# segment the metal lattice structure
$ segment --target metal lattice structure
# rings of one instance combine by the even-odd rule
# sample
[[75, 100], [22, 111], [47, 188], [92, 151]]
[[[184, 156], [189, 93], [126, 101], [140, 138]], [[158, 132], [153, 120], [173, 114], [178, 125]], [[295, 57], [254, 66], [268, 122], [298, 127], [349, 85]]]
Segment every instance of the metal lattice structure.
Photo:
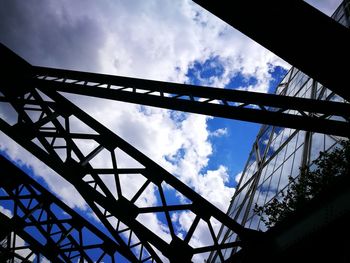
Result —
[[1, 262], [10, 262], [15, 258], [30, 262], [35, 258], [35, 262], [41, 262], [43, 257], [53, 262], [71, 262], [77, 260], [80, 262], [119, 262], [119, 259], [124, 258], [134, 260], [129, 249], [125, 250], [105, 234], [103, 233], [39, 184], [9, 161], [0, 155], [0, 199], [1, 205], [11, 211], [13, 215], [0, 214], [1, 233], [0, 240], [2, 240], [0, 256]]
[[[1, 215], [1, 222], [13, 226], [15, 230], [9, 229], [3, 237], [9, 237], [15, 233], [29, 244], [32, 251], [26, 255], [24, 260], [30, 260], [31, 256], [41, 254], [49, 259], [59, 255], [62, 262], [68, 262], [73, 257], [92, 261], [101, 260], [105, 256], [115, 260], [114, 253], [120, 253], [130, 261], [139, 261], [162, 262], [165, 258], [172, 262], [189, 262], [198, 254], [211, 252], [217, 254], [219, 261], [225, 262], [224, 250], [238, 248], [249, 249], [251, 244], [262, 238], [264, 234], [245, 227], [221, 211], [179, 180], [64, 97], [60, 92], [79, 94], [177, 110], [293, 128], [345, 137], [350, 134], [349, 118], [350, 108], [348, 104], [334, 101], [320, 101], [315, 99], [289, 97], [284, 94], [274, 95], [202, 87], [121, 77], [32, 66], [2, 46], [0, 50], [2, 58], [1, 63], [5, 65], [0, 86], [0, 104], [12, 113], [8, 117], [0, 118], [0, 129], [16, 142], [51, 168], [74, 186], [92, 210], [114, 241], [96, 230], [91, 231], [106, 242], [94, 244], [103, 251], [96, 260], [89, 257], [88, 251], [91, 247], [83, 245], [83, 238], [75, 239], [65, 232], [67, 228], [60, 228], [62, 238], [69, 240], [71, 247], [67, 249], [61, 246], [61, 239], [53, 239], [50, 231], [41, 225], [42, 217], [35, 217], [35, 213], [47, 214], [58, 228], [63, 224], [49, 204], [57, 203], [53, 197], [46, 193], [47, 198], [43, 201], [37, 191], [45, 192], [23, 175], [15, 182], [11, 179], [3, 181], [0, 185], [6, 193], [6, 198], [13, 200], [15, 207], [20, 207], [22, 213], [10, 218], [5, 215]], [[177, 212], [188, 213], [192, 223], [184, 236], [180, 237], [171, 216]], [[214, 223], [220, 223], [240, 238], [231, 242], [220, 242], [213, 229]], [[45, 246], [26, 232], [25, 228], [34, 224], [47, 238], [47, 244], [53, 244], [53, 252], [48, 252]], [[211, 238], [207, 245], [198, 245], [193, 242], [193, 235], [199, 228], [205, 229]], [[148, 222], [153, 216], [161, 216], [164, 220], [163, 228], [166, 235], [159, 236]], [[9, 247], [10, 241], [6, 241], [2, 247], [5, 251], [4, 255], [22, 260], [23, 256], [18, 252], [15, 245]], [[82, 226], [90, 229], [94, 228], [80, 218], [72, 221], [80, 222], [75, 225], [71, 225], [71, 229], [79, 232]], [[183, 202], [175, 203], [164, 193], [169, 189], [183, 198]], [[144, 201], [148, 192], [154, 193], [158, 199], [151, 205], [146, 205]], [[136, 189], [128, 190], [129, 180], [137, 180], [139, 183]], [[29, 194], [30, 204], [22, 202]], [[97, 162], [102, 157], [107, 165]], [[92, 146], [90, 151], [86, 151], [87, 144]], [[84, 127], [83, 131], [78, 131], [77, 127]], [[71, 211], [66, 207], [60, 207], [65, 211]], [[280, 87], [288, 84], [283, 82]]]
[[[223, 223], [243, 237], [246, 230], [210, 203], [147, 157], [62, 96], [54, 89], [46, 89], [32, 81], [36, 75], [26, 79], [26, 74], [23, 74], [24, 78], [6, 83], [0, 89], [3, 95], [0, 101], [7, 102], [16, 112], [15, 123], [10, 125], [10, 121], [0, 120], [1, 130], [49, 166], [74, 186], [85, 200], [102, 223], [122, 248], [129, 248], [134, 254], [136, 259], [150, 259], [158, 262], [162, 262], [154, 247], [172, 261], [190, 261], [195, 254], [216, 250], [220, 253], [220, 249], [240, 245], [240, 241], [219, 246], [212, 226], [213, 220]], [[192, 225], [183, 240], [176, 235], [171, 218], [172, 211], [184, 211], [192, 213], [194, 217]], [[169, 236], [161, 238], [148, 227], [144, 215], [159, 213], [165, 216], [167, 224], [166, 228], [169, 232]], [[204, 247], [193, 247], [189, 245], [194, 232], [199, 225], [207, 228], [212, 238], [212, 244]], [[171, 188], [186, 198], [187, 204], [169, 205], [167, 198], [164, 194], [165, 188]], [[159, 197], [159, 202], [152, 207], [143, 207], [142, 202], [138, 202], [147, 191], [155, 192]], [[131, 175], [139, 180], [141, 184], [132, 194], [126, 195], [125, 189], [128, 185], [128, 180], [122, 180], [123, 176]], [[102, 153], [104, 158], [109, 160], [108, 166], [96, 168], [93, 164], [94, 158]], [[123, 154], [134, 161], [133, 166], [120, 168], [120, 159]], [[82, 151], [84, 141], [93, 144], [94, 148], [88, 154]], [[84, 125], [86, 132], [78, 133], [74, 132], [74, 125]], [[109, 179], [103, 179], [104, 175], [109, 175]], [[114, 193], [111, 184], [115, 186], [116, 193]], [[125, 242], [125, 233], [128, 238]], [[32, 68], [28, 67], [30, 73]], [[180, 255], [179, 250], [183, 251]]]

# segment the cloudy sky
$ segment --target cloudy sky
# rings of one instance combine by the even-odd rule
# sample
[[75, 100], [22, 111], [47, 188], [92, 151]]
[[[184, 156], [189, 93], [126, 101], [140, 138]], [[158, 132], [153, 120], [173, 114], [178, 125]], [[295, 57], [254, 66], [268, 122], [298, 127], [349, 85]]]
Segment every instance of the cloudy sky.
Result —
[[[0, 41], [9, 47], [33, 65], [79, 70], [182, 83], [265, 92], [273, 91], [275, 86], [289, 68], [288, 64], [201, 8], [188, 0], [120, 0], [116, 1], [70, 0], [27, 1], [6, 0], [0, 2]], [[225, 212], [235, 189], [235, 178], [242, 170], [260, 125], [152, 108], [129, 104], [75, 96], [68, 96], [71, 100], [112, 130], [183, 181]], [[1, 133], [0, 146], [2, 153], [27, 166], [33, 175], [72, 207], [85, 211], [88, 207], [70, 185]], [[331, 14], [339, 3], [338, 0], [307, 1], [327, 14]], [[179, 226], [186, 230], [185, 216], [178, 215]]]

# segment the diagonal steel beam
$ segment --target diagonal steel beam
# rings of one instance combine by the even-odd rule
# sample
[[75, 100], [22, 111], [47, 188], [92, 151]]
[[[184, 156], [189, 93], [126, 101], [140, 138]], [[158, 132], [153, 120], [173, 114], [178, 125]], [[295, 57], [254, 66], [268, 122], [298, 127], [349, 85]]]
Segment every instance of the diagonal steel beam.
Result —
[[[112, 262], [119, 258], [123, 257], [131, 261], [136, 261], [130, 251], [123, 250], [121, 246], [107, 236], [52, 194], [4, 157], [0, 155], [0, 187], [1, 191], [0, 201], [0, 205], [5, 205], [1, 202], [5, 201], [7, 206], [11, 205], [16, 209], [12, 209], [13, 214], [11, 218], [1, 213], [1, 222], [0, 239], [12, 234], [16, 234], [28, 244], [30, 248], [43, 255], [53, 262], [70, 262], [72, 257], [77, 258], [82, 261], [95, 262], [101, 256], [97, 253], [103, 254], [100, 260], [104, 259]], [[14, 246], [4, 247], [8, 254], [13, 256], [22, 248]]]
[[[34, 263], [30, 260], [29, 260], [27, 256], [17, 252], [10, 249], [8, 249], [7, 244], [8, 241], [11, 242], [10, 238], [8, 236], [8, 239], [4, 240], [0, 246], [0, 262], [17, 262], [30, 263]], [[5, 216], [4, 218], [0, 213], [0, 224], [6, 225], [9, 224]], [[32, 253], [28, 256], [30, 257], [34, 256], [41, 259], [41, 255], [37, 252], [33, 252], [32, 250]], [[5, 219], [4, 221], [2, 220]], [[26, 248], [21, 248], [24, 249]], [[11, 260], [13, 261], [8, 261]]]
[[[16, 60], [11, 60], [8, 67], [4, 70], [0, 87], [2, 94], [1, 101], [6, 102], [17, 112], [17, 120], [15, 124], [11, 124], [4, 119], [0, 119], [0, 129], [40, 159], [74, 185], [112, 235], [122, 247], [129, 249], [138, 248], [136, 255], [140, 261], [151, 259], [160, 263], [160, 255], [153, 248], [157, 248], [167, 258], [175, 261], [190, 260], [195, 254], [214, 249], [220, 253], [221, 249], [217, 239], [213, 233], [210, 219], [214, 218], [224, 225], [238, 234], [243, 241], [252, 234], [193, 191], [188, 187], [98, 122], [85, 113], [61, 95], [56, 86], [71, 86], [78, 89], [79, 85], [91, 89], [107, 85], [103, 88], [108, 91], [111, 86], [94, 79], [84, 79], [95, 75], [88, 73], [81, 73], [83, 78], [71, 79], [64, 77], [46, 76], [38, 74], [42, 68], [34, 67]], [[182, 210], [180, 206], [171, 206], [167, 203], [164, 185], [171, 187], [190, 200], [189, 204], [182, 207], [183, 212], [191, 212], [195, 217], [193, 222], [183, 240], [178, 238], [171, 221], [170, 212]], [[158, 236], [137, 217], [142, 213], [162, 212], [165, 216], [165, 223], [169, 232], [170, 241], [166, 241]], [[206, 224], [213, 239], [213, 245], [192, 248], [190, 241], [200, 222]], [[139, 187], [133, 197], [125, 197], [125, 185], [120, 184], [123, 174], [134, 175], [135, 171], [145, 179], [145, 183]], [[160, 197], [157, 206], [141, 207], [136, 203], [139, 198], [150, 186], [152, 191], [157, 191]], [[119, 149], [142, 165], [144, 169], [131, 166], [124, 169], [121, 174], [117, 163], [120, 161], [114, 152]], [[70, 130], [72, 117], [74, 117], [94, 131], [94, 133], [74, 133]], [[109, 166], [95, 168], [91, 161], [103, 151], [107, 152], [109, 156]], [[96, 148], [90, 153], [84, 154], [81, 147], [74, 141], [78, 139], [82, 139], [97, 144]], [[117, 193], [111, 191], [100, 173], [107, 172], [113, 166], [113, 178]], [[194, 94], [184, 94], [188, 97], [191, 104], [203, 102], [195, 100]], [[122, 86], [111, 83], [119, 87], [121, 92], [125, 89], [140, 89], [142, 85], [137, 87]], [[339, 106], [341, 110], [332, 108], [332, 113], [339, 110], [339, 116], [343, 115], [344, 104], [334, 104]], [[27, 112], [35, 110], [40, 113], [39, 119], [35, 119]], [[156, 90], [161, 98], [168, 98], [162, 91]], [[126, 244], [123, 243], [126, 232], [130, 233]], [[207, 102], [216, 98], [209, 94], [206, 98]], [[156, 91], [151, 89], [146, 91], [151, 96]], [[62, 140], [60, 145], [55, 144], [56, 139]], [[59, 154], [58, 149], [63, 150], [65, 155]], [[137, 236], [137, 242], [133, 243], [133, 236]], [[52, 70], [58, 74], [63, 73], [58, 70]], [[148, 254], [146, 258], [142, 256], [143, 252]], [[119, 226], [123, 224], [127, 226], [123, 229]], [[182, 97], [181, 93], [173, 97]], [[16, 78], [11, 77], [17, 72]], [[274, 106], [280, 102], [274, 101]], [[241, 244], [232, 244], [233, 247]], [[96, 77], [102, 78], [103, 74]], [[40, 95], [44, 93], [47, 97]], [[255, 103], [263, 109], [264, 107]], [[183, 253], [179, 254], [180, 249]]]
[[[79, 192], [106, 228], [122, 248], [130, 249], [139, 261], [152, 261], [161, 262], [163, 256], [174, 262], [186, 262], [191, 260], [196, 254], [207, 253], [214, 250], [221, 254], [221, 249], [228, 247], [219, 243], [213, 229], [214, 222], [219, 222], [238, 234], [245, 243], [233, 243], [229, 246], [244, 246], [251, 237], [251, 231], [244, 228], [182, 182], [76, 106], [54, 89], [46, 89], [42, 87], [38, 87], [30, 76], [32, 68], [23, 66], [23, 70], [18, 73], [14, 80], [11, 75], [2, 74], [0, 85], [1, 99], [17, 113], [16, 119], [8, 120], [5, 115], [0, 120], [0, 129], [18, 143], [49, 166], [73, 185]], [[182, 233], [183, 239], [179, 237], [175, 224], [172, 220], [173, 212], [189, 214], [193, 221], [188, 230]], [[199, 227], [207, 229], [212, 239], [210, 244], [193, 244], [194, 236]], [[166, 193], [167, 189], [172, 189], [187, 200], [186, 204], [180, 203], [175, 206], [171, 205]], [[165, 230], [161, 233], [155, 231], [147, 222], [150, 218], [156, 218], [160, 212], [163, 216], [162, 224]], [[123, 170], [119, 170], [119, 165], [124, 162], [117, 152], [121, 151], [145, 169], [136, 168], [133, 163], [127, 163]], [[75, 125], [74, 120], [90, 128], [75, 138], [76, 133], [72, 132], [71, 128]], [[135, 176], [141, 178], [143, 184], [137, 186], [132, 196], [128, 195], [130, 185], [135, 181]], [[84, 147], [76, 142], [82, 139], [87, 143], [96, 145], [90, 153], [84, 152]], [[101, 152], [105, 152], [104, 163], [102, 167], [94, 166], [94, 160]], [[156, 203], [144, 203], [144, 199], [148, 192], [154, 193], [157, 197]], [[106, 180], [104, 172], [112, 167], [113, 174], [108, 175], [111, 179]], [[16, 71], [17, 67], [13, 67], [10, 72]], [[128, 174], [129, 180], [122, 180]], [[115, 186], [115, 190], [110, 188], [111, 184]], [[32, 115], [33, 111], [39, 115]]]
[[350, 100], [348, 84], [348, 67], [343, 66], [345, 61], [350, 61], [350, 54], [349, 50], [350, 42], [350, 30], [333, 20], [303, 1], [291, 0], [287, 0], [281, 1], [277, 0], [255, 1], [238, 0], [229, 2], [222, 2], [206, 0], [192, 0], [249, 37], [285, 60], [328, 88], [349, 101]]
[[[27, 91], [20, 97], [7, 94], [8, 89], [0, 87], [0, 91], [8, 98], [10, 103], [18, 114], [16, 124], [10, 125], [5, 119], [0, 119], [0, 129], [66, 179], [72, 183], [120, 245], [125, 237], [121, 234], [126, 231], [130, 233], [127, 242], [127, 247], [131, 249], [136, 246], [140, 248], [134, 252], [137, 257], [143, 260], [140, 251], [154, 261], [161, 262], [160, 256], [153, 248], [157, 249], [171, 261], [189, 261], [197, 253], [204, 253], [210, 249], [220, 251], [223, 247], [219, 244], [213, 231], [212, 220], [216, 220], [236, 232], [244, 240], [250, 237], [250, 231], [244, 228], [187, 186], [129, 144], [102, 125], [54, 90], [40, 90], [48, 97], [41, 97], [37, 90], [31, 86], [29, 80], [29, 86], [23, 87], [16, 86]], [[107, 162], [106, 167], [94, 167], [89, 153], [83, 154], [83, 147], [78, 145], [70, 131], [72, 116], [92, 129], [96, 136], [91, 139], [87, 136], [87, 143], [96, 143], [96, 149], [103, 149], [108, 155], [103, 159]], [[133, 196], [125, 195], [131, 181], [122, 182], [123, 174], [119, 174], [117, 165], [121, 160], [115, 152], [119, 149], [146, 169], [135, 169], [132, 164], [121, 172], [130, 174], [131, 178], [136, 176], [133, 172], [138, 171], [145, 183], [139, 187]], [[176, 235], [174, 224], [171, 219], [171, 211], [186, 213], [191, 213], [195, 218], [190, 229], [186, 234], [184, 241]], [[142, 220], [142, 215], [155, 215], [159, 212], [166, 216], [166, 221], [162, 222], [169, 232], [166, 238], [158, 236], [146, 222]], [[210, 246], [205, 245], [193, 247], [189, 244], [193, 239], [193, 235], [200, 223], [204, 224], [210, 233], [214, 244]], [[169, 205], [167, 198], [164, 193], [170, 187], [186, 198], [189, 203], [176, 206]], [[156, 207], [151, 204], [147, 206], [138, 203], [140, 197], [148, 191], [156, 192], [159, 197]], [[113, 167], [114, 175], [110, 175], [118, 190], [114, 192], [108, 187], [112, 182], [107, 183], [99, 173], [109, 166]], [[41, 111], [39, 119], [34, 120], [27, 111], [26, 105], [30, 104], [35, 100], [37, 105], [41, 107], [35, 109]], [[52, 135], [46, 137], [48, 133], [46, 130], [48, 123], [56, 137], [52, 141]], [[59, 141], [59, 150], [64, 149], [64, 153], [57, 151], [55, 140]], [[132, 237], [136, 237], [138, 241], [134, 244]], [[127, 226], [124, 230], [120, 228], [121, 224]], [[183, 250], [182, 255], [177, 252]], [[231, 244], [236, 246], [241, 244]]]
[[[19, 226], [20, 224], [19, 220], [14, 220], [9, 218], [1, 212], [0, 215], [0, 226], [2, 227], [2, 231], [0, 233], [2, 240], [0, 239], [2, 243], [0, 247], [0, 258], [1, 262], [16, 262], [17, 259], [22, 261], [20, 262], [33, 262], [28, 259], [32, 256], [41, 258], [40, 257], [44, 256], [46, 258], [54, 260], [56, 259], [58, 263], [64, 263], [61, 259], [57, 258], [57, 255], [53, 253], [44, 246], [34, 237], [26, 232]], [[28, 258], [27, 255], [23, 255], [22, 246], [18, 247], [15, 241], [19, 242], [19, 238], [25, 241], [29, 245], [25, 254], [29, 253]], [[14, 230], [13, 233], [9, 231]]]

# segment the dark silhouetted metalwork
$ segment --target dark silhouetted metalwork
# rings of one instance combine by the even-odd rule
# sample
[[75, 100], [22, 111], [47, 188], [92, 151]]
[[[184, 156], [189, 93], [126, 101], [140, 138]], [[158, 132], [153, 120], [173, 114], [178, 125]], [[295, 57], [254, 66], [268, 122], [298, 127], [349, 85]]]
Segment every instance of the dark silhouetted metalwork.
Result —
[[[32, 66], [2, 46], [0, 50], [2, 69], [0, 103], [11, 113], [0, 118], [0, 129], [12, 139], [46, 164], [74, 186], [90, 207], [105, 228], [116, 241], [113, 252], [120, 251], [131, 261], [150, 261], [161, 262], [164, 256], [172, 262], [188, 262], [201, 253], [216, 252], [220, 261], [224, 261], [222, 250], [240, 247], [244, 249], [256, 248], [257, 240], [261, 241], [266, 235], [245, 228], [199, 195], [193, 190], [65, 98], [60, 92], [65, 92], [190, 112], [325, 133], [342, 136], [350, 136], [349, 117], [350, 109], [348, 104], [258, 93], [220, 89], [137, 79]], [[23, 205], [25, 220], [15, 221], [3, 215], [0, 220], [16, 228], [16, 233], [33, 247], [33, 253], [39, 253], [49, 258], [59, 254], [63, 262], [71, 256], [68, 251], [56, 244], [59, 249], [47, 251], [40, 246], [39, 241], [25, 235], [21, 223], [33, 218], [40, 222], [31, 212], [32, 205]], [[213, 224], [219, 224], [238, 235], [239, 241], [229, 242], [221, 244], [214, 232]], [[178, 214], [186, 214], [190, 221], [189, 228], [181, 233], [171, 219]], [[198, 245], [193, 234], [205, 230], [212, 239], [206, 243]], [[86, 257], [82, 244], [76, 241], [74, 251], [78, 251], [80, 257]], [[183, 197], [181, 202], [176, 203], [168, 197], [167, 191]], [[14, 188], [6, 189], [6, 179], [3, 186], [8, 195], [26, 182], [22, 181]], [[17, 195], [13, 195], [17, 207], [23, 204]], [[22, 256], [16, 251], [10, 251], [8, 255], [15, 257]], [[161, 226], [153, 223], [158, 218], [163, 218]], [[149, 200], [149, 193], [156, 195], [156, 200]], [[44, 212], [54, 215], [50, 209]], [[42, 225], [35, 225], [41, 231]], [[338, 92], [336, 84], [333, 91]], [[38, 205], [40, 201], [31, 203]]]
[[[54, 89], [40, 88], [25, 72], [16, 79], [11, 79], [12, 75], [4, 76], [4, 81], [0, 88], [2, 94], [1, 101], [11, 107], [16, 113], [15, 119], [0, 119], [0, 129], [11, 138], [45, 163], [74, 186], [85, 200], [102, 223], [123, 249], [127, 246], [134, 254], [136, 258], [143, 260], [150, 259], [161, 262], [162, 255], [174, 262], [186, 262], [191, 260], [194, 255], [217, 250], [222, 260], [221, 249], [240, 246], [242, 242], [235, 242], [219, 245], [213, 229], [213, 223], [223, 224], [237, 233], [243, 241], [250, 238], [252, 231], [244, 228], [190, 188], [150, 159], [69, 101]], [[183, 238], [179, 237], [171, 218], [173, 212], [180, 213], [188, 213], [188, 217], [192, 219], [190, 226]], [[196, 245], [192, 235], [198, 228], [205, 229], [212, 239], [207, 245]], [[165, 218], [163, 237], [154, 227], [151, 220], [159, 214]], [[164, 193], [170, 189], [176, 194], [182, 196], [186, 203], [173, 204]], [[146, 203], [148, 191], [156, 194], [158, 198], [157, 203]], [[104, 159], [103, 167], [97, 165], [93, 162], [100, 157]], [[87, 153], [85, 148], [86, 143], [93, 145], [93, 149]], [[74, 132], [77, 126], [86, 128], [84, 132]], [[138, 183], [130, 194], [130, 185], [134, 182]], [[126, 163], [122, 162], [126, 159], [130, 159]]]
[[[349, 50], [350, 42], [350, 30], [319, 11], [303, 1], [288, 0], [282, 1], [277, 0], [259, 1], [254, 2], [243, 0], [237, 0], [232, 2], [222, 2], [206, 0], [192, 0], [200, 5], [238, 30], [254, 40], [328, 88], [349, 101], [350, 100], [348, 84], [348, 67], [344, 66], [344, 62], [350, 61], [350, 54]], [[336, 74], [329, 74], [333, 72]]]
[[[133, 103], [214, 116], [280, 126], [341, 136], [347, 136], [350, 132], [350, 126], [348, 122], [350, 110], [350, 105], [344, 103], [301, 98], [244, 91], [214, 88], [147, 80], [116, 76], [39, 67], [32, 67], [36, 78], [32, 81], [42, 89], [52, 89], [65, 92]], [[280, 85], [288, 85], [287, 82]]]
[[0, 214], [0, 262], [6, 262], [17, 259], [23, 262], [31, 262], [35, 256], [35, 262], [41, 262], [42, 257], [44, 257], [52, 262], [71, 262], [75, 261], [84, 262], [119, 262], [120, 259], [126, 258], [133, 262], [137, 259], [131, 254], [129, 249], [121, 248], [121, 246], [108, 237], [40, 185], [9, 161], [0, 155], [0, 206], [11, 211], [12, 215], [7, 215], [2, 211]]

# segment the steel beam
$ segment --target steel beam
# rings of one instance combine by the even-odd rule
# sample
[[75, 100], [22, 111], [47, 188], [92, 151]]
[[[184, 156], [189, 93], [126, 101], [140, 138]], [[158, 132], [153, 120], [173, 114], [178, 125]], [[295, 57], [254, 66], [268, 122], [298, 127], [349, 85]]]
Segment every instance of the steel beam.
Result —
[[[163, 256], [174, 262], [186, 262], [191, 260], [195, 255], [215, 251], [219, 254], [223, 262], [222, 249], [232, 247], [245, 246], [251, 238], [252, 232], [247, 230], [179, 180], [69, 101], [56, 90], [38, 86], [33, 78], [29, 78], [26, 68], [14, 80], [12, 74], [4, 75], [0, 83], [1, 101], [11, 107], [17, 113], [15, 123], [5, 118], [0, 120], [0, 129], [11, 138], [45, 163], [68, 181], [75, 187], [122, 249], [126, 248], [132, 251], [135, 257], [141, 261], [149, 260], [160, 262]], [[213, 219], [221, 223], [239, 235], [242, 242], [227, 244], [219, 244], [213, 229]], [[183, 239], [178, 237], [179, 233], [171, 219], [173, 213], [188, 213], [193, 215], [193, 221], [188, 230], [182, 233]], [[193, 235], [199, 227], [207, 229], [212, 239], [212, 243], [193, 246]], [[153, 231], [152, 225], [147, 225], [147, 218], [157, 218], [160, 213], [163, 217], [162, 223], [165, 230], [161, 236]], [[172, 206], [165, 192], [168, 188], [187, 199], [186, 204], [180, 203]], [[149, 190], [158, 197], [156, 203], [146, 204], [139, 202]], [[103, 167], [95, 167], [93, 159], [102, 152], [106, 153]], [[86, 132], [80, 133], [72, 132], [72, 128], [77, 122], [90, 128]], [[130, 191], [130, 185], [134, 177], [139, 177], [138, 181], [143, 183], [136, 188], [131, 196], [126, 194]], [[126, 163], [127, 167], [118, 167], [124, 160], [118, 156], [118, 150], [125, 154], [134, 163]], [[93, 150], [89, 153], [85, 151], [83, 144], [79, 144], [76, 140], [82, 140], [86, 143], [95, 145]], [[107, 171], [112, 171], [107, 182], [104, 175]], [[17, 71], [14, 66], [9, 72]], [[131, 179], [125, 181], [125, 174]], [[111, 185], [115, 185], [115, 189], [110, 189]], [[142, 167], [135, 167], [135, 162]], [[29, 67], [28, 71], [32, 72], [33, 68]]]
[[[180, 262], [190, 261], [195, 254], [216, 251], [220, 254], [222, 248], [241, 246], [241, 243], [219, 244], [213, 230], [212, 220], [216, 220], [238, 234], [243, 241], [251, 237], [250, 231], [244, 228], [209, 202], [136, 149], [102, 125], [54, 90], [35, 88], [29, 84], [27, 87], [17, 86], [25, 91], [22, 96], [12, 96], [10, 90], [0, 85], [0, 90], [17, 113], [17, 122], [11, 125], [5, 119], [0, 119], [0, 129], [14, 140], [49, 166], [73, 185], [89, 205], [114, 238], [121, 244], [125, 237], [123, 233], [129, 233], [126, 244], [129, 249], [136, 248], [132, 251], [138, 259], [151, 259], [161, 263], [161, 255], [155, 251], [153, 246], [171, 261]], [[183, 240], [178, 237], [175, 226], [170, 217], [173, 212], [180, 213], [190, 213], [195, 217], [190, 227]], [[87, 133], [81, 133], [78, 139], [94, 144], [95, 148], [89, 153], [84, 153], [84, 147], [77, 142], [70, 128], [74, 125], [73, 118], [89, 128]], [[161, 237], [142, 219], [148, 216], [156, 216], [160, 213], [166, 218], [163, 223], [168, 232], [167, 237]], [[206, 228], [212, 239], [212, 245], [192, 247], [193, 234], [199, 226]], [[167, 189], [173, 189], [188, 200], [188, 204], [169, 205], [168, 197], [164, 194]], [[118, 166], [122, 160], [118, 155], [118, 149], [144, 168], [140, 169], [131, 164], [119, 174]], [[131, 182], [122, 180], [125, 173], [131, 177], [138, 176], [143, 184], [138, 187], [132, 196], [126, 194]], [[151, 205], [139, 204], [139, 199], [148, 191], [153, 191], [159, 198], [156, 204]], [[102, 150], [108, 155], [104, 157], [105, 167], [94, 167], [93, 160]], [[112, 166], [112, 173], [107, 181], [99, 172], [105, 172]], [[34, 110], [39, 113], [38, 118], [34, 118], [30, 113]], [[110, 187], [111, 183], [117, 187], [114, 192]], [[180, 249], [184, 253], [177, 253]], [[39, 91], [46, 95], [40, 95]], [[12, 87], [17, 87], [15, 83]]]
[[[8, 87], [14, 81], [20, 85], [22, 81], [26, 82], [30, 81], [42, 89], [47, 89], [120, 101], [208, 115], [213, 116], [259, 123], [346, 137], [350, 135], [350, 104], [344, 103], [260, 93], [207, 87], [148, 80], [117, 76], [58, 69], [32, 66], [3, 45], [0, 45], [0, 54], [6, 62], [3, 72], [4, 76], [9, 74]], [[12, 95], [19, 95], [20, 90], [11, 89]], [[11, 75], [16, 77], [11, 80]]]
[[[14, 123], [4, 118], [0, 118], [0, 129], [18, 143], [54, 170], [73, 185], [89, 205], [101, 222], [129, 257], [141, 261], [151, 260], [161, 263], [163, 256], [174, 262], [190, 261], [196, 254], [216, 251], [223, 262], [223, 256], [221, 250], [225, 248], [245, 247], [251, 237], [256, 235], [243, 227], [140, 152], [65, 98], [60, 92], [67, 92], [161, 107], [217, 116], [248, 120], [289, 127], [289, 122], [298, 123], [294, 127], [344, 136], [350, 135], [348, 122], [349, 105], [340, 103], [314, 101], [280, 96], [223, 90], [127, 78], [80, 72], [34, 67], [18, 58], [12, 59], [12, 54], [0, 48], [0, 52], [5, 54], [4, 58], [9, 60], [0, 80], [0, 103], [7, 103], [17, 115]], [[213, 218], [237, 234], [243, 242], [227, 244], [220, 244], [213, 230]], [[172, 213], [189, 213], [193, 215], [193, 222], [181, 239], [172, 220]], [[206, 228], [212, 239], [212, 245], [192, 246], [193, 234], [200, 225]], [[165, 236], [158, 236], [144, 218], [158, 218], [158, 214], [162, 214]], [[165, 193], [166, 189], [172, 189], [189, 201], [185, 204], [170, 205]], [[130, 186], [130, 181], [124, 179], [126, 175], [130, 178], [139, 177], [143, 183], [137, 187], [132, 195], [126, 195]], [[138, 202], [148, 191], [155, 193], [158, 197], [155, 204], [146, 204]], [[117, 155], [119, 150], [141, 167], [127, 162], [127, 167], [119, 167], [124, 160]], [[90, 128], [82, 133], [73, 132], [72, 127], [78, 123]], [[103, 167], [96, 167], [93, 160], [105, 152]], [[93, 150], [87, 153], [79, 140], [95, 146]], [[299, 114], [295, 119], [289, 111], [297, 110]], [[336, 116], [337, 120], [327, 120], [331, 116]], [[278, 119], [273, 124], [269, 119]], [[111, 183], [115, 186], [114, 190], [110, 188]], [[107, 181], [105, 175], [110, 176]]]
[[148, 80], [67, 70], [39, 67], [33, 67], [34, 84], [44, 90], [52, 90], [101, 98], [182, 111], [203, 114], [213, 116], [246, 121], [310, 131], [347, 137], [350, 133], [350, 125], [348, 121], [350, 116], [350, 104], [337, 102], [302, 98], [243, 91], [214, 88]]
[[350, 54], [349, 50], [350, 42], [350, 31], [346, 28], [303, 1], [289, 0], [280, 1], [278, 0], [256, 1], [237, 0], [232, 2], [222, 2], [206, 0], [193, 0], [193, 1], [257, 42], [317, 81], [344, 98], [350, 101], [348, 82], [348, 67], [343, 66], [345, 61], [350, 61]]
[[0, 222], [1, 226], [0, 235], [0, 240], [8, 240], [2, 248], [1, 256], [12, 258], [19, 258], [23, 250], [24, 243], [19, 241], [18, 237], [26, 242], [27, 250], [32, 250], [32, 253], [27, 252], [25, 258], [27, 260], [34, 256], [37, 258], [42, 255], [53, 262], [70, 262], [78, 260], [81, 262], [104, 262], [102, 261], [115, 262], [122, 258], [137, 262], [137, 259], [132, 256], [131, 251], [122, 249], [121, 246], [107, 236], [52, 194], [31, 178], [20, 169], [0, 155], [0, 205], [8, 209], [11, 208], [12, 215], [11, 218], [0, 212]]
[[[7, 238], [7, 239], [2, 241], [0, 245], [0, 262], [15, 262], [32, 263], [34, 262], [26, 258], [29, 256], [30, 257], [34, 256], [36, 258], [40, 258], [35, 262], [39, 263], [42, 258], [42, 256], [37, 252], [28, 252], [28, 255], [20, 255], [24, 253], [22, 252], [17, 252], [12, 250], [8, 247], [6, 246], [8, 245], [10, 246], [11, 244], [6, 242], [11, 242], [11, 238]], [[4, 222], [3, 220], [4, 218], [2, 214], [0, 214], [0, 224], [2, 224], [6, 225], [10, 222], [8, 222], [6, 216]], [[21, 250], [24, 249], [23, 250], [27, 249], [29, 250], [32, 249], [32, 246], [30, 249], [28, 248], [21, 248]]]
[[[9, 218], [4, 214], [0, 212], [0, 225], [2, 228], [0, 234], [0, 239], [1, 243], [0, 248], [0, 262], [19, 262], [16, 260], [20, 260], [27, 263], [32, 262], [32, 258], [41, 259], [43, 257], [51, 259], [56, 257], [49, 251], [39, 242], [31, 235], [26, 232], [19, 226], [20, 222]], [[58, 258], [57, 261], [58, 263], [65, 262]], [[25, 240], [25, 245], [20, 244]]]

